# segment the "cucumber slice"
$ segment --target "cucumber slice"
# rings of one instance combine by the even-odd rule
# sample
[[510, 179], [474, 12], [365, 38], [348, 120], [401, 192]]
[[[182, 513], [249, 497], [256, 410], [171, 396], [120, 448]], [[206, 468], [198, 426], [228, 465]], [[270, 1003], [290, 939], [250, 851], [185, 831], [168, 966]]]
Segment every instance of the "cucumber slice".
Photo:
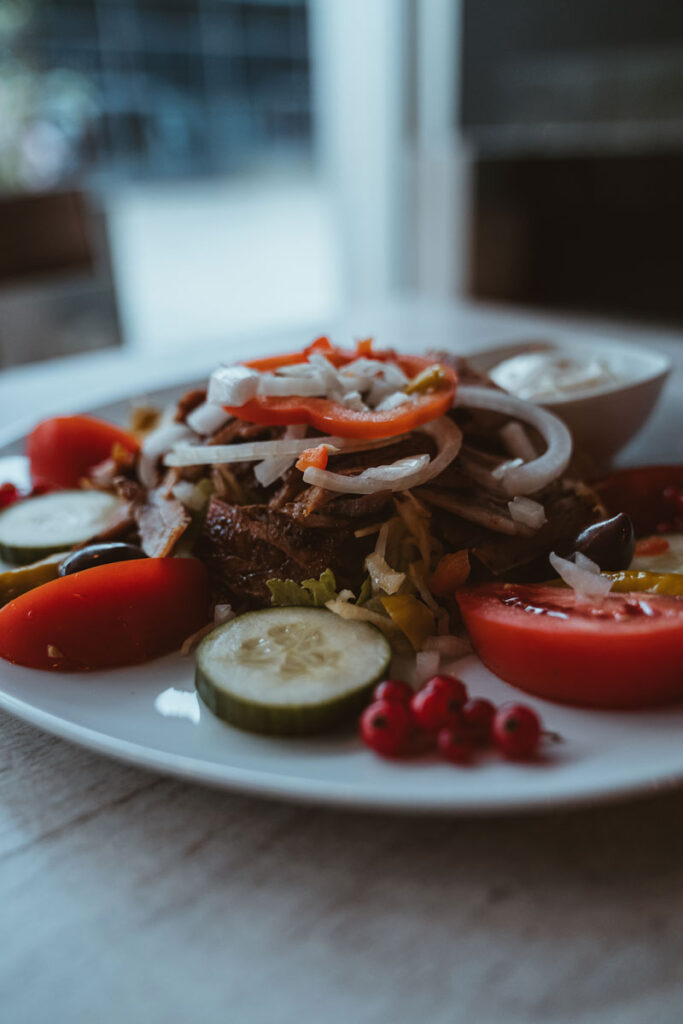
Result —
[[68, 549], [89, 539], [103, 530], [123, 505], [121, 500], [107, 493], [91, 490], [72, 490], [55, 492], [17, 502], [0, 514], [0, 556], [13, 564], [24, 564], [39, 560], [55, 552]]
[[197, 651], [196, 686], [199, 696], [213, 713], [236, 726], [250, 731], [275, 735], [293, 735], [321, 732], [335, 727], [364, 708], [374, 684], [386, 673], [392, 650], [385, 637], [374, 627], [364, 622], [344, 620], [328, 610], [302, 607], [281, 607], [246, 613], [217, 628], [202, 641]]
[[0, 607], [24, 593], [25, 593], [57, 578], [59, 565], [69, 552], [61, 551], [35, 563], [16, 567], [0, 571]]

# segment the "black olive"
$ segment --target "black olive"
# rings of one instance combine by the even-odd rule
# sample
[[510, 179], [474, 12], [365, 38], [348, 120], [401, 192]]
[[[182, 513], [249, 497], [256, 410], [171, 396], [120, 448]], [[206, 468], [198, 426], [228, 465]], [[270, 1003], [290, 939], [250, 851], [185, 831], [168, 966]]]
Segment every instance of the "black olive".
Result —
[[631, 520], [625, 513], [620, 513], [610, 518], [596, 523], [585, 528], [577, 537], [572, 550], [581, 552], [598, 564], [602, 571], [618, 571], [628, 568], [633, 557], [635, 542], [634, 528]]
[[58, 567], [58, 576], [64, 576], [100, 565], [129, 560], [140, 559], [147, 557], [142, 549], [135, 545], [121, 542], [110, 542], [90, 545], [75, 551], [65, 557]]

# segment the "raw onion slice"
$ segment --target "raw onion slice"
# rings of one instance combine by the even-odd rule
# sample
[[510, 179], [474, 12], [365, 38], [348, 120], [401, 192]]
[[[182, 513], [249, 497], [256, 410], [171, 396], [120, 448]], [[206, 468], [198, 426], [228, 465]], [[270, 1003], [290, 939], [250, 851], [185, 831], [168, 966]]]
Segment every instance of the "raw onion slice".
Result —
[[[575, 563], [552, 552], [549, 556], [549, 562], [564, 582], [575, 591], [577, 600], [602, 598], [609, 593], [612, 583], [607, 577], [599, 575], [599, 567], [586, 558], [580, 565], [578, 555]], [[586, 564], [590, 562], [591, 568]]]
[[[264, 487], [268, 487], [283, 475], [289, 469], [293, 466], [296, 460], [296, 456], [282, 456], [268, 458], [258, 463], [254, 468], [254, 475], [259, 483]], [[299, 439], [305, 437], [307, 429], [306, 425], [292, 425], [287, 427], [283, 436], [284, 440]]]
[[540, 490], [561, 475], [568, 465], [572, 452], [572, 440], [570, 432], [562, 421], [541, 407], [518, 399], [494, 389], [464, 386], [457, 388], [455, 407], [482, 409], [501, 413], [529, 423], [542, 435], [548, 447], [541, 456], [529, 462], [509, 468], [501, 481], [505, 491], [512, 496], [531, 494]]
[[383, 491], [398, 491], [417, 487], [436, 477], [457, 457], [462, 441], [462, 432], [452, 420], [444, 416], [415, 428], [425, 433], [436, 441], [439, 450], [437, 455], [432, 459], [425, 455], [408, 457], [389, 465], [369, 468], [354, 477], [312, 467], [305, 470], [303, 477], [305, 482], [327, 490], [344, 493], [368, 494]]
[[[259, 462], [266, 459], [297, 456], [311, 446], [311, 438], [302, 439], [284, 437], [276, 441], [249, 442], [223, 445], [179, 444], [166, 456], [165, 465], [177, 467], [216, 464], [225, 464], [254, 461]], [[334, 436], [322, 436], [314, 439], [316, 445], [326, 445], [331, 453], [361, 451], [384, 447], [395, 443], [406, 435], [400, 437], [384, 438], [373, 441], [362, 441]]]
[[501, 438], [511, 457], [515, 458], [519, 458], [526, 462], [533, 461], [536, 457], [536, 452], [532, 443], [524, 427], [519, 423], [515, 421], [511, 421], [501, 428], [500, 433]]

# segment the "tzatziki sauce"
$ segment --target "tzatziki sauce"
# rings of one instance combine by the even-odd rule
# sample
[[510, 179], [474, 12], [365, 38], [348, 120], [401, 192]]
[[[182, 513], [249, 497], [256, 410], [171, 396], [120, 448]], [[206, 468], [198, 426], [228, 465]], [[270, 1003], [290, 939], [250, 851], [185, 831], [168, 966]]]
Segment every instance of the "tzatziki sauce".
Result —
[[552, 350], [524, 353], [504, 360], [489, 371], [489, 375], [498, 386], [521, 399], [537, 402], [559, 400], [624, 383], [624, 377], [613, 370], [606, 359], [588, 354]]

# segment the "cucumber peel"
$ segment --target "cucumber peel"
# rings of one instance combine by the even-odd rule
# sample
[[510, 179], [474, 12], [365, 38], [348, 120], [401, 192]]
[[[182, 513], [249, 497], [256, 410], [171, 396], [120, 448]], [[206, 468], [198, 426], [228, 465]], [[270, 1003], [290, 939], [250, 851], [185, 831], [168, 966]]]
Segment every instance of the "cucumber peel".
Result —
[[385, 675], [391, 658], [391, 648], [386, 638], [369, 623], [343, 620], [328, 610], [309, 607], [279, 607], [246, 613], [213, 630], [198, 646], [195, 681], [197, 692], [204, 703], [215, 715], [242, 729], [272, 735], [300, 735], [322, 732], [336, 727], [363, 709], [377, 681]]
[[22, 565], [40, 560], [56, 552], [64, 551], [88, 540], [103, 530], [124, 504], [119, 498], [104, 492], [93, 490], [66, 490], [53, 492], [15, 502], [0, 514], [0, 557], [14, 565]]

